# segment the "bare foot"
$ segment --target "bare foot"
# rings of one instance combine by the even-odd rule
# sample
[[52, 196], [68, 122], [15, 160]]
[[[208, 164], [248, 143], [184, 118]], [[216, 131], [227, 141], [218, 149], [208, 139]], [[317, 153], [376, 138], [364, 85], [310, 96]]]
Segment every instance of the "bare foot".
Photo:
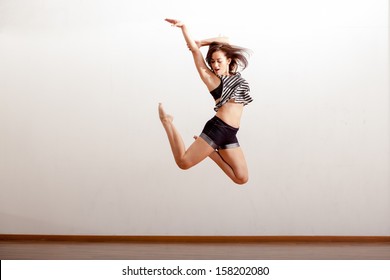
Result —
[[159, 112], [159, 116], [162, 123], [172, 122], [173, 120], [173, 116], [166, 114], [163, 108], [162, 103], [159, 103], [159, 107], [158, 108]]

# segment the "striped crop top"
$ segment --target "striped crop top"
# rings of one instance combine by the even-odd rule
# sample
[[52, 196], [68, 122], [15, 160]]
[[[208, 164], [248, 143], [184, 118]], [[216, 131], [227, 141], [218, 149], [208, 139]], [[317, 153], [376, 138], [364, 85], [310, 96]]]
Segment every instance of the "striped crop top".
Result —
[[226, 103], [233, 99], [235, 103], [238, 103], [246, 105], [253, 101], [252, 97], [249, 95], [250, 90], [248, 82], [243, 78], [242, 78], [240, 73], [236, 73], [235, 75], [227, 76], [219, 76], [221, 82], [219, 86], [215, 89], [209, 92], [214, 98], [215, 100], [220, 99], [214, 107], [214, 111], [216, 111]]

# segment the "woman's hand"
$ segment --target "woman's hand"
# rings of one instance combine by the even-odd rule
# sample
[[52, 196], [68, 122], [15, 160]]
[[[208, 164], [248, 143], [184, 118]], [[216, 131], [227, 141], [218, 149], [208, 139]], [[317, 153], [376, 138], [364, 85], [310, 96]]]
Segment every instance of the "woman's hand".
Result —
[[179, 20], [173, 19], [167, 19], [169, 18], [165, 19], [165, 21], [169, 22], [174, 27], [178, 27], [180, 28], [184, 26], [184, 23]]

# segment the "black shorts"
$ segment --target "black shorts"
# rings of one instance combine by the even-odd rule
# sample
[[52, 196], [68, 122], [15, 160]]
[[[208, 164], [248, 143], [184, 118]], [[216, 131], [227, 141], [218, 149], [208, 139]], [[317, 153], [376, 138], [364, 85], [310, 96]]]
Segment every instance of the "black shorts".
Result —
[[207, 122], [200, 136], [203, 139], [212, 147], [215, 149], [224, 149], [235, 148], [240, 146], [237, 139], [236, 135], [239, 129], [231, 126], [226, 123], [216, 116], [215, 116]]

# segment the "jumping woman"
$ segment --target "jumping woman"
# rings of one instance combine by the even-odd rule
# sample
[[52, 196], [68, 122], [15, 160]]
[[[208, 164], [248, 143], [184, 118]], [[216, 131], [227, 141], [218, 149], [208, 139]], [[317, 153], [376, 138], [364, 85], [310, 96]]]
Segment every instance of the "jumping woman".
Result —
[[[192, 39], [184, 23], [174, 19], [164, 19], [173, 26], [180, 28], [188, 47], [193, 55], [194, 62], [201, 79], [207, 87], [215, 102], [216, 115], [208, 121], [199, 137], [195, 136], [195, 140], [187, 150], [181, 137], [173, 122], [173, 117], [165, 112], [160, 102], [159, 107], [159, 116], [168, 138], [175, 161], [180, 169], [188, 169], [209, 157], [237, 184], [245, 184], [248, 180], [248, 169], [244, 154], [238, 142], [236, 135], [239, 130], [243, 107], [252, 101], [248, 83], [237, 70], [239, 66], [245, 69], [248, 63], [245, 49], [230, 45], [226, 37], [221, 37], [197, 41]], [[204, 45], [209, 47], [207, 55], [205, 60], [200, 50]]]

